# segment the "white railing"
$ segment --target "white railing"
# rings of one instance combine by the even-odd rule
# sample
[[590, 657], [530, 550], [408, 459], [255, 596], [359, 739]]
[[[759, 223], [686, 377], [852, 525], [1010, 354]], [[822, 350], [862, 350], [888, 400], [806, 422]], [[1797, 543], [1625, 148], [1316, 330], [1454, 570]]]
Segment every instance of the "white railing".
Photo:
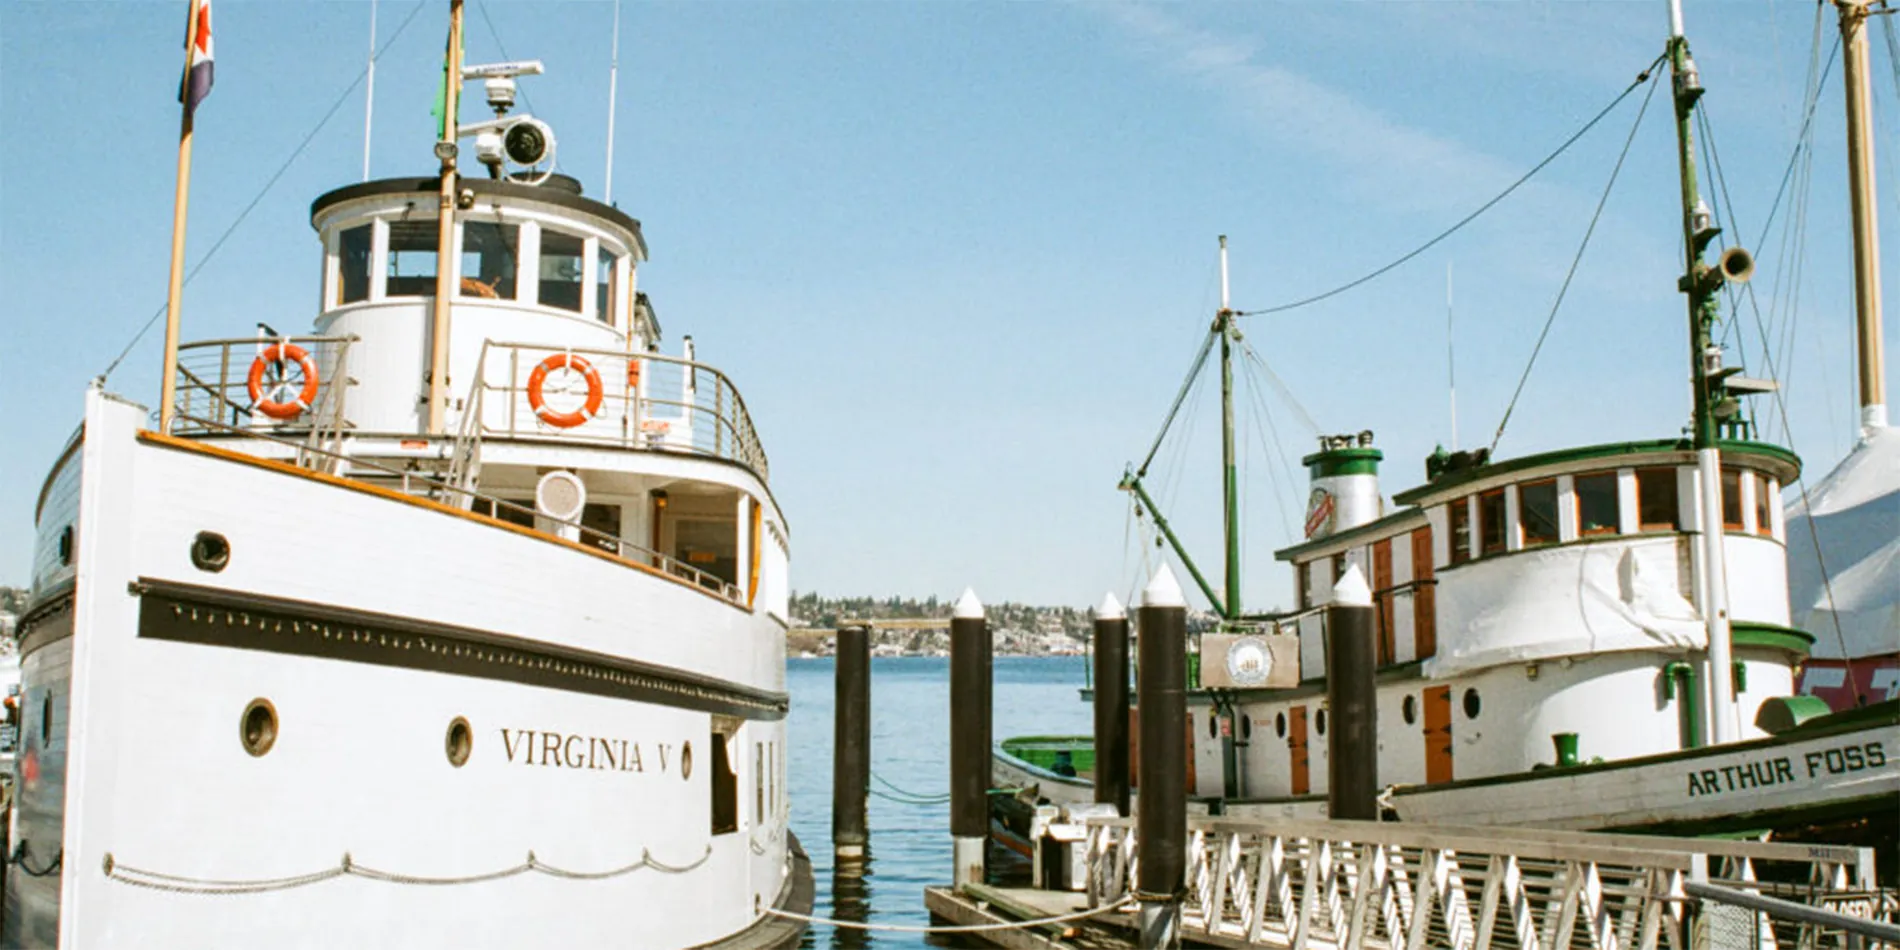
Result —
[[[348, 424], [345, 399], [353, 383], [348, 374], [348, 355], [355, 336], [292, 336], [196, 341], [179, 346], [175, 385], [173, 434], [183, 436], [221, 434], [234, 430], [266, 430], [279, 438], [301, 435], [311, 449], [333, 450]], [[277, 345], [283, 348], [279, 355], [293, 347], [306, 353], [315, 372], [314, 395], [294, 413], [282, 419], [259, 410], [260, 402], [292, 402], [301, 395], [306, 377], [302, 363], [284, 358], [264, 360], [266, 350]], [[254, 370], [259, 377], [258, 393], [253, 394], [251, 380]], [[335, 471], [333, 463], [318, 467], [327, 472]]]
[[[475, 415], [475, 439], [494, 437], [544, 439], [697, 454], [732, 461], [747, 466], [763, 480], [768, 478], [768, 462], [742, 398], [727, 376], [704, 364], [659, 354], [491, 341], [485, 344], [472, 393], [465, 410]], [[580, 358], [598, 379], [598, 409], [576, 425], [555, 425], [548, 418], [584, 410], [595, 397], [590, 378], [565, 368], [572, 363], [559, 357]], [[537, 366], [555, 359], [537, 394], [530, 391]]]
[[[1224, 945], [1349, 948], [1436, 947], [1476, 950], [1494, 948], [1697, 948], [1709, 946], [1709, 920], [1684, 890], [1685, 882], [1715, 882], [1821, 906], [1890, 908], [1893, 902], [1874, 887], [1872, 849], [1499, 828], [1452, 828], [1373, 822], [1190, 820], [1181, 934]], [[1090, 819], [1087, 892], [1090, 907], [1112, 904], [1132, 894], [1141, 858], [1133, 819]], [[1845, 946], [1839, 934], [1796, 922], [1770, 928], [1764, 919], [1750, 950]], [[1770, 886], [1762, 877], [1798, 883]]]
[[398, 492], [501, 517], [510, 511], [523, 521], [531, 519], [537, 530], [606, 551], [626, 561], [650, 567], [739, 605], [747, 604], [747, 593], [737, 585], [667, 554], [581, 524], [578, 519], [559, 519], [537, 511], [533, 507], [473, 490], [470, 486], [427, 473], [384, 465], [359, 456], [348, 456], [303, 440], [294, 441], [262, 431], [224, 424], [218, 420], [180, 415], [174, 420], [174, 431], [252, 439], [264, 444], [264, 451], [257, 452], [258, 456], [279, 459], [302, 468], [339, 474], [354, 480], [380, 485]]

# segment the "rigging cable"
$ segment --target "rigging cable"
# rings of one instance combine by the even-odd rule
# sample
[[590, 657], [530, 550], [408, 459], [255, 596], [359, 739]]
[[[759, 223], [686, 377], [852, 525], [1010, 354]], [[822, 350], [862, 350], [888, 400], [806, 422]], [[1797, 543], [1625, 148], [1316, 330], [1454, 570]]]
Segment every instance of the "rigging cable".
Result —
[[1649, 81], [1653, 72], [1667, 57], [1666, 53], [1659, 56], [1635, 78], [1627, 88], [1553, 151], [1505, 189], [1457, 222], [1419, 246], [1387, 264], [1351, 281], [1321, 293], [1287, 303], [1260, 309], [1236, 312], [1240, 316], [1263, 315], [1292, 310], [1325, 300], [1371, 281], [1401, 266], [1452, 235], [1488, 211], [1544, 169], [1592, 129], [1638, 87]]
[[1210, 330], [1206, 336], [1164, 420], [1162, 427], [1142, 464], [1136, 470], [1137, 478], [1145, 475], [1168, 432], [1191, 388], [1199, 376], [1217, 336], [1216, 331]]
[[[184, 277], [183, 284], [187, 285], [226, 242], [325, 126], [331, 120], [369, 73], [367, 65], [332, 104], [324, 115], [211, 246], [199, 259]], [[164, 316], [167, 308], [162, 304], [99, 377], [103, 382], [114, 371], [157, 321]], [[378, 59], [400, 36], [426, 4], [419, 0], [416, 5], [375, 55]]]
[[[496, 44], [503, 60], [512, 62], [513, 58], [509, 54], [499, 32], [494, 25], [490, 16], [487, 3], [482, 0], [477, 0], [476, 7]], [[520, 89], [518, 93], [527, 111], [532, 114], [534, 110], [531, 99], [525, 89]]]
[[[1796, 477], [1811, 541], [1814, 547], [1816, 565], [1820, 573], [1829, 616], [1843, 660], [1847, 659], [1848, 651], [1831, 584], [1831, 577], [1821, 545], [1803, 472], [1797, 469]], [[1727, 206], [1728, 219], [1733, 221], [1735, 213], [1717, 160], [1713, 160], [1716, 150], [1712, 129], [1704, 121], [1703, 129], [1705, 141], [1711, 153], [1720, 201]], [[1759, 304], [1750, 284], [1744, 284], [1744, 293], [1754, 313], [1764, 349], [1764, 360], [1771, 378], [1775, 378], [1775, 367], [1772, 356], [1767, 353], [1768, 341], [1765, 324], [1761, 318]], [[1791, 447], [1793, 440], [1790, 421], [1781, 387], [1772, 391], [1782, 426], [1784, 438]], [[1852, 664], [1843, 663], [1849, 694], [1859, 696], [1859, 688]], [[1798, 206], [1805, 230], [1806, 200]], [[1798, 294], [1798, 282], [1792, 291]]]
[[1607, 183], [1592, 216], [1524, 370], [1495, 433], [1489, 451], [1495, 452], [1518, 400], [1523, 391], [1583, 257], [1640, 127], [1658, 83], [1652, 81]]

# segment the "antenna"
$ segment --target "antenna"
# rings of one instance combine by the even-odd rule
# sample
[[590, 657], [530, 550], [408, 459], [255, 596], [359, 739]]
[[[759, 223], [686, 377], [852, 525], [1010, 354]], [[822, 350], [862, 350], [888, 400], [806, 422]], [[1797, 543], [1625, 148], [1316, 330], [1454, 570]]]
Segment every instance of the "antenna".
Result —
[[610, 80], [607, 128], [606, 161], [603, 202], [611, 205], [613, 189], [613, 157], [615, 141], [615, 127], [617, 88], [618, 49], [620, 30], [620, 0], [615, 0], [612, 36], [612, 49], [610, 61]]
[[1448, 258], [1446, 277], [1448, 386], [1451, 430], [1450, 435], [1451, 451], [1457, 451], [1459, 442], [1458, 431], [1458, 417], [1455, 390], [1455, 359], [1453, 323], [1454, 310], [1453, 303], [1453, 262]]
[[366, 97], [364, 132], [363, 181], [368, 181], [370, 176], [371, 134], [372, 128], [376, 56], [377, 14], [378, 0], [371, 0]]

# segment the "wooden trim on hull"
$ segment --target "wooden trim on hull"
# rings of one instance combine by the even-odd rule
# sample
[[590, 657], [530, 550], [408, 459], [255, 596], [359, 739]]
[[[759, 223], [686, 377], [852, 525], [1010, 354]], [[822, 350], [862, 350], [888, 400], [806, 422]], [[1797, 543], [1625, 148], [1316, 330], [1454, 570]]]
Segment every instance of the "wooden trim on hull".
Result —
[[139, 638], [279, 653], [480, 678], [767, 721], [783, 720], [789, 707], [789, 696], [669, 668], [522, 637], [328, 605], [142, 577], [130, 587], [140, 598]]
[[175, 450], [190, 452], [306, 479], [484, 524], [602, 559], [681, 586], [748, 614], [754, 612], [751, 606], [735, 602], [718, 593], [653, 566], [599, 548], [463, 509], [457, 506], [358, 481], [187, 439], [141, 429], [136, 435], [140, 441]]

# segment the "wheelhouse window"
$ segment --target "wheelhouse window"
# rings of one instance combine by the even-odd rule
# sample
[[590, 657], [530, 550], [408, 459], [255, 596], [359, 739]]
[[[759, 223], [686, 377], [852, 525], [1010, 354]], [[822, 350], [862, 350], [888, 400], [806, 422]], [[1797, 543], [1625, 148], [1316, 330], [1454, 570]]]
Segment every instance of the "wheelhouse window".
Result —
[[617, 257], [604, 247], [600, 247], [597, 252], [595, 283], [596, 305], [595, 314], [598, 320], [609, 325], [616, 325], [615, 302], [617, 298]]
[[541, 235], [538, 302], [542, 305], [579, 313], [582, 309], [582, 287], [586, 240], [579, 236], [544, 228]]
[[1618, 533], [1620, 522], [1619, 492], [1616, 472], [1605, 472], [1574, 477], [1574, 490], [1578, 514], [1580, 536], [1586, 537]]
[[1741, 495], [1741, 473], [1738, 469], [1725, 469], [1721, 470], [1722, 504], [1723, 520], [1725, 529], [1738, 531], [1743, 530], [1743, 505]]
[[1479, 517], [1480, 551], [1483, 556], [1503, 552], [1506, 547], [1506, 525], [1504, 489], [1500, 488], [1479, 494]]
[[436, 292], [437, 230], [435, 220], [389, 221], [389, 247], [385, 296], [429, 296]]
[[1295, 565], [1297, 592], [1298, 596], [1297, 603], [1299, 608], [1303, 609], [1315, 606], [1312, 595], [1311, 582], [1311, 562], [1306, 562]]
[[1450, 563], [1455, 565], [1469, 561], [1471, 557], [1471, 550], [1468, 500], [1460, 498], [1448, 505], [1450, 520]]
[[459, 292], [462, 297], [510, 300], [515, 299], [519, 256], [519, 225], [471, 221], [464, 224]]
[[338, 286], [337, 303], [344, 304], [364, 301], [369, 298], [373, 236], [373, 226], [368, 223], [338, 232]]
[[1329, 604], [1332, 600], [1332, 589], [1336, 587], [1342, 579], [1347, 567], [1347, 555], [1344, 551], [1332, 556], [1331, 561], [1332, 575], [1326, 598]]
[[1522, 541], [1525, 547], [1558, 543], [1560, 536], [1558, 524], [1558, 500], [1557, 485], [1553, 479], [1525, 484], [1519, 487], [1519, 506]]
[[1677, 473], [1674, 468], [1648, 468], [1636, 470], [1639, 530], [1648, 531], [1674, 531], [1678, 525], [1678, 490]]
[[1768, 477], [1760, 473], [1751, 473], [1756, 482], [1754, 504], [1756, 516], [1756, 532], [1765, 536], [1772, 536], [1773, 532], [1772, 510], [1771, 506], [1775, 496]]

